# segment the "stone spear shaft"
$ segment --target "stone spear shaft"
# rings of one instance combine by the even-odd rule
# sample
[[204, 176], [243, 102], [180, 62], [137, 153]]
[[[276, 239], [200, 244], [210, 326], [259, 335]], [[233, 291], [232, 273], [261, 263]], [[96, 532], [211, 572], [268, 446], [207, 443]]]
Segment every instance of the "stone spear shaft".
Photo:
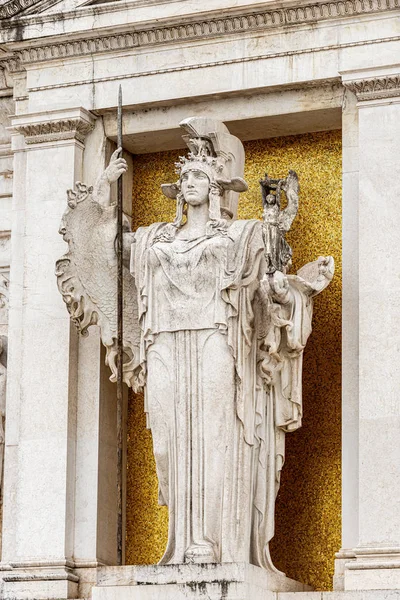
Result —
[[[118, 564], [122, 565], [123, 555], [122, 508], [123, 504], [122, 451], [123, 413], [123, 187], [122, 174], [117, 181], [117, 346], [118, 350], [117, 359], [117, 463], [118, 511], [117, 548]], [[120, 84], [118, 94], [117, 133], [117, 145], [121, 150], [122, 157], [122, 88]]]

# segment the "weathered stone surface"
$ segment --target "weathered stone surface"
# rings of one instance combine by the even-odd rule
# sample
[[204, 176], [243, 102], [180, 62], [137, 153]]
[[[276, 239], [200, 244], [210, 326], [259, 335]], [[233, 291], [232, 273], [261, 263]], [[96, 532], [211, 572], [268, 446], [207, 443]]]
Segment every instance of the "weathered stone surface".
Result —
[[214, 599], [233, 600], [261, 599], [276, 600], [276, 596], [273, 590], [295, 590], [299, 592], [305, 590], [307, 587], [282, 575], [269, 573], [258, 567], [246, 564], [231, 563], [218, 565], [217, 564], [201, 565], [192, 564], [180, 565], [129, 566], [123, 567], [104, 567], [99, 569], [97, 583], [92, 592], [94, 600], [111, 600], [119, 597], [134, 600], [138, 600], [144, 598], [154, 600], [176, 598], [194, 599], [206, 597]]

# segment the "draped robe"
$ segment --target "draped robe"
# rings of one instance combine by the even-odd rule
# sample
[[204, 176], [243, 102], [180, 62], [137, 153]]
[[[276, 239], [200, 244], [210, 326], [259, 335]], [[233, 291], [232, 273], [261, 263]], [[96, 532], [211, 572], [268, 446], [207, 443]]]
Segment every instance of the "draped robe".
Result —
[[152, 434], [159, 488], [159, 502], [169, 507], [168, 544], [161, 563], [182, 563], [188, 560], [187, 550], [194, 545], [212, 547], [214, 562], [246, 562], [274, 570], [267, 546], [274, 533], [274, 505], [284, 458], [284, 439], [286, 431], [294, 430], [301, 425], [301, 370], [302, 352], [311, 329], [312, 301], [292, 280], [289, 302], [283, 307], [261, 293], [259, 280], [265, 270], [261, 225], [260, 221], [234, 221], [226, 234], [185, 240], [182, 232], [170, 243], [157, 238], [165, 224], [155, 224], [137, 231], [131, 254], [131, 272], [136, 282], [140, 330], [140, 367], [145, 378], [145, 409]]

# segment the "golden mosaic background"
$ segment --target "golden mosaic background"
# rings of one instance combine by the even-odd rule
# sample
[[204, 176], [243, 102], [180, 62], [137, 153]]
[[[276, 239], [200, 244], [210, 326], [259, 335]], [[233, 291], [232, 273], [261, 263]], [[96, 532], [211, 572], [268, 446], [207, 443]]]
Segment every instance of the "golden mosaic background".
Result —
[[[301, 188], [300, 209], [288, 239], [293, 248], [294, 262], [292, 272], [321, 255], [332, 254], [336, 262], [336, 275], [330, 287], [315, 300], [314, 328], [305, 352], [303, 379], [304, 425], [300, 430], [286, 436], [286, 459], [276, 510], [276, 534], [272, 544], [272, 555], [275, 565], [289, 576], [323, 590], [332, 589], [334, 553], [340, 549], [341, 513], [341, 289], [341, 131], [335, 131], [249, 142], [245, 143], [246, 159], [245, 177], [249, 185], [249, 191], [240, 197], [239, 218], [260, 218], [261, 212], [258, 180], [266, 171], [274, 178], [285, 176], [290, 167], [298, 172]], [[166, 545], [168, 520], [167, 509], [157, 505], [157, 485], [150, 433], [145, 427], [142, 397], [137, 396], [130, 399], [128, 431], [127, 536], [126, 564], [150, 564], [159, 561]], [[175, 181], [174, 163], [181, 151], [135, 156], [133, 197], [134, 201], [133, 228], [154, 222], [172, 220], [175, 211], [174, 202], [165, 198], [160, 191], [160, 183]]]

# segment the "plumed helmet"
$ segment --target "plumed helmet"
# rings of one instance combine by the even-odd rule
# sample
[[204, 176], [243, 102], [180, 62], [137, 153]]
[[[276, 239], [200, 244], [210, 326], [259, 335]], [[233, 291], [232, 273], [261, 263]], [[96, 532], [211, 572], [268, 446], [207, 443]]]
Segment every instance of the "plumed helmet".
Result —
[[[177, 173], [180, 177], [189, 170], [199, 170], [205, 173], [211, 181], [216, 183], [222, 187], [224, 191], [221, 209], [236, 218], [239, 193], [247, 190], [248, 186], [243, 178], [244, 164], [244, 150], [241, 141], [230, 133], [223, 122], [205, 117], [192, 117], [182, 121], [180, 125], [186, 132], [183, 138], [189, 149], [188, 157], [181, 157], [176, 166]], [[162, 191], [167, 197], [175, 199], [180, 190], [180, 178], [175, 184], [162, 184]]]

